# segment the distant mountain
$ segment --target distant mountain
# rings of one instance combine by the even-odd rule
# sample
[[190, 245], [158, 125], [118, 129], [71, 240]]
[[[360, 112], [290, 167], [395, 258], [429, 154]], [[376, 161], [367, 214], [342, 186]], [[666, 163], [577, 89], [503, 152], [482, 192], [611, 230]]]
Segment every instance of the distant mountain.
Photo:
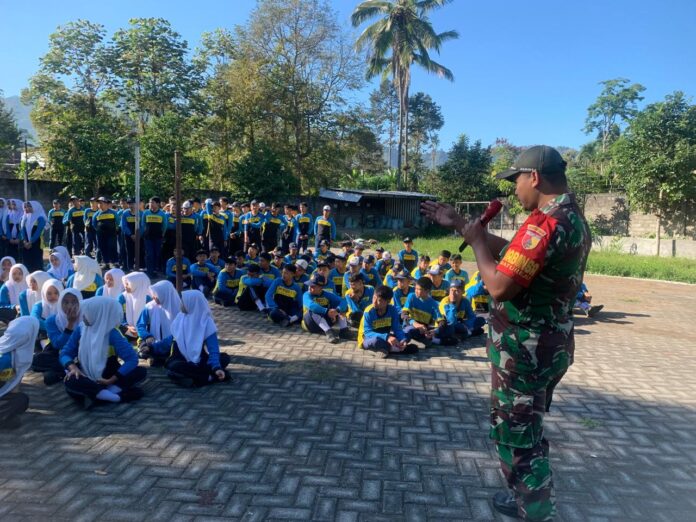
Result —
[[12, 110], [19, 128], [27, 131], [29, 138], [35, 140], [37, 135], [30, 119], [31, 106], [22, 104], [20, 100], [19, 96], [11, 96], [4, 99], [4, 103], [8, 109]]

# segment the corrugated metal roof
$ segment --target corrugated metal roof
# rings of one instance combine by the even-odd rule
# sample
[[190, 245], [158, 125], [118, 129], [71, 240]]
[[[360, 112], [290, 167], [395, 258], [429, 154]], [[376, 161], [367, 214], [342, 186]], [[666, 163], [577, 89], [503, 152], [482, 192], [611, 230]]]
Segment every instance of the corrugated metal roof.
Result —
[[434, 195], [416, 192], [396, 191], [381, 191], [364, 189], [326, 189], [322, 188], [319, 195], [324, 198], [352, 202], [359, 202], [363, 196], [372, 197], [399, 198], [430, 199], [438, 199]]

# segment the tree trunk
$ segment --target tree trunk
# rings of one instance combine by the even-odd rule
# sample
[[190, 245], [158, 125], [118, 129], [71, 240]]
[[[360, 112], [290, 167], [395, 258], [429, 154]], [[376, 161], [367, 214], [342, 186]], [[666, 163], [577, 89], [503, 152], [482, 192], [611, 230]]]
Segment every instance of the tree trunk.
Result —
[[[661, 238], [662, 212], [661, 209], [657, 215], [656, 238], [656, 245], [657, 249], [656, 254], [658, 257], [660, 256]], [[659, 192], [658, 200], [659, 202], [658, 204], [661, 208], [661, 204], [663, 193], [663, 189], [661, 188]]]
[[404, 85], [404, 102], [403, 100], [404, 108], [404, 169], [406, 172], [406, 176], [410, 176], [410, 167], [408, 161], [408, 107], [409, 109], [408, 100], [408, 85]]
[[[396, 189], [401, 191], [402, 158], [403, 142], [403, 125], [404, 121], [403, 116], [403, 105], [401, 96], [399, 93], [399, 122], [397, 152], [397, 161], [396, 184]], [[397, 90], [401, 93], [401, 84], [400, 79], [395, 79], [397, 82]]]

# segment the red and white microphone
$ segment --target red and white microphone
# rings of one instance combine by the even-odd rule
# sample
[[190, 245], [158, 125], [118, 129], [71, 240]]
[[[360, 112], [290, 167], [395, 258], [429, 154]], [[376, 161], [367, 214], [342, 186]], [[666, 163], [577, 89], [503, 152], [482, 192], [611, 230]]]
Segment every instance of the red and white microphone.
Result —
[[[485, 227], [502, 209], [503, 205], [499, 200], [495, 199], [490, 202], [488, 206], [480, 218], [481, 225]], [[459, 252], [462, 252], [468, 245], [465, 240], [459, 247]]]

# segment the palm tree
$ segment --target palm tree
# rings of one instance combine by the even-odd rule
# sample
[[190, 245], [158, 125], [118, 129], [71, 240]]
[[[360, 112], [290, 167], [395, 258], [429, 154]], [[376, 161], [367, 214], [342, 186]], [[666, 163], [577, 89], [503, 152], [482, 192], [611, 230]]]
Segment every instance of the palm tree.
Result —
[[397, 173], [397, 188], [401, 189], [402, 171], [402, 160], [408, 172], [408, 101], [411, 76], [411, 65], [415, 63], [428, 71], [451, 81], [455, 80], [452, 71], [431, 59], [429, 51], [434, 50], [439, 53], [442, 43], [459, 36], [457, 31], [448, 31], [436, 34], [427, 14], [432, 10], [443, 6], [453, 0], [365, 0], [356, 7], [351, 17], [352, 25], [356, 28], [366, 21], [378, 17], [380, 18], [365, 29], [356, 41], [357, 50], [367, 49], [368, 65], [366, 75], [368, 80], [378, 75], [386, 77], [391, 73], [399, 99], [399, 127]]

